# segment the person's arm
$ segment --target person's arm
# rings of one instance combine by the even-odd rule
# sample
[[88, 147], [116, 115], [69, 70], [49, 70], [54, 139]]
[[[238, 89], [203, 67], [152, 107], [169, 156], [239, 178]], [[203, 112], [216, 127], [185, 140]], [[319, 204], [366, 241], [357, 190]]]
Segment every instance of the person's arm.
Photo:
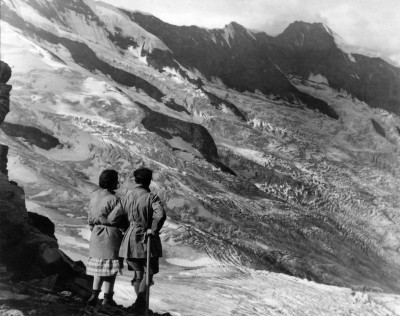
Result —
[[120, 228], [125, 230], [129, 224], [127, 218], [125, 210], [123, 206], [123, 201], [119, 200], [117, 204], [113, 209], [107, 216], [107, 220], [112, 226], [116, 226]]
[[100, 215], [96, 218], [92, 220], [93, 225], [102, 225], [111, 226], [111, 225], [108, 220], [106, 215], [102, 214]]
[[90, 231], [92, 231], [94, 227], [94, 226], [93, 222], [88, 220], [88, 223]]
[[119, 200], [115, 197], [111, 199], [110, 199], [107, 203], [101, 210], [101, 211], [100, 215], [93, 219], [92, 220], [93, 224], [98, 225], [114, 226], [113, 225], [114, 223], [110, 221], [108, 217], [119, 204]]
[[157, 233], [157, 235], [160, 231], [166, 219], [166, 213], [164, 208], [157, 194], [151, 194], [150, 198], [151, 200], [151, 205], [153, 209], [153, 215], [151, 228], [152, 232]]

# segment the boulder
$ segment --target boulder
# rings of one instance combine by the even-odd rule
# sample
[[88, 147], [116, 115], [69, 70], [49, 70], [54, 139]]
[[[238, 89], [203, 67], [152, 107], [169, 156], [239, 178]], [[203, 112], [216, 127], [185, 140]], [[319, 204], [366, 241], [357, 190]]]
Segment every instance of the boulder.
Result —
[[28, 221], [30, 225], [35, 227], [41, 232], [46, 235], [55, 239], [56, 239], [55, 234], [55, 226], [53, 222], [48, 218], [42, 215], [36, 213], [30, 212], [28, 212]]

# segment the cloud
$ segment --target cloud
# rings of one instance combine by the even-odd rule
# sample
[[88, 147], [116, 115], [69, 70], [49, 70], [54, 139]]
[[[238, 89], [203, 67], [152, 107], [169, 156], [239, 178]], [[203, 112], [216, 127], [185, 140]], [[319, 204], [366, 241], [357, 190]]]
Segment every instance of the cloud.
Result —
[[147, 11], [166, 22], [177, 25], [194, 25], [210, 28], [222, 28], [227, 24], [233, 21], [237, 22], [250, 29], [264, 31], [270, 35], [276, 35], [280, 33], [291, 23], [297, 20], [313, 23], [321, 22], [327, 25], [340, 36], [348, 45], [356, 47], [372, 54], [396, 61], [400, 64], [400, 21], [400, 1], [395, 0], [265, 0], [153, 0], [106, 0], [111, 4], [124, 7], [133, 10]]

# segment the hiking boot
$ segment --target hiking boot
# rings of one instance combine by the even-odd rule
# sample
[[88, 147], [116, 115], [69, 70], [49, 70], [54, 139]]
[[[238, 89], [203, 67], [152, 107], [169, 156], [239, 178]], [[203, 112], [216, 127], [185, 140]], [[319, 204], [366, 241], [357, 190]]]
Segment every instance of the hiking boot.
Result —
[[113, 294], [115, 293], [111, 292], [113, 293], [106, 293], [104, 294], [104, 298], [102, 304], [103, 308], [104, 306], [113, 307], [117, 307], [118, 305], [113, 299]]
[[98, 301], [98, 297], [100, 292], [102, 291], [99, 290], [93, 290], [92, 293], [91, 297], [89, 298], [87, 302], [87, 306], [94, 307], [95, 307]]

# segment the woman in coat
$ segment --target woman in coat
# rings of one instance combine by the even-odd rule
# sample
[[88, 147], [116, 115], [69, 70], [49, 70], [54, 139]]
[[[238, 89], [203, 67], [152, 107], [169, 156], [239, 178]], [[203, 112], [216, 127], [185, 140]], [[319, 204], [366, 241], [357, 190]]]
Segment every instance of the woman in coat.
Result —
[[128, 218], [130, 225], [124, 236], [119, 253], [120, 257], [126, 258], [130, 270], [135, 270], [135, 277], [132, 283], [134, 286], [137, 297], [133, 306], [136, 311], [144, 311], [146, 302], [146, 277], [145, 279], [147, 249], [146, 236], [152, 235], [151, 241], [149, 275], [151, 283], [153, 275], [159, 273], [159, 257], [162, 257], [162, 247], [159, 235], [161, 229], [166, 219], [166, 213], [157, 194], [152, 193], [149, 188], [152, 178], [152, 170], [145, 168], [141, 168], [134, 171], [135, 184], [127, 190], [126, 194], [121, 197], [120, 204], [110, 215], [108, 219], [111, 223], [118, 222], [120, 218]]
[[118, 254], [123, 235], [122, 233], [123, 225], [122, 221], [115, 221], [112, 226], [107, 220], [107, 217], [118, 204], [119, 200], [115, 195], [115, 191], [119, 185], [118, 174], [115, 170], [104, 170], [99, 177], [99, 188], [92, 193], [88, 212], [88, 223], [91, 229], [91, 235], [89, 249], [89, 257], [86, 274], [94, 276], [92, 295], [87, 302], [88, 306], [96, 306], [103, 283], [104, 285], [104, 296], [103, 305], [108, 305], [115, 306], [116, 304], [113, 298], [113, 291], [116, 275], [122, 271], [123, 263]]

